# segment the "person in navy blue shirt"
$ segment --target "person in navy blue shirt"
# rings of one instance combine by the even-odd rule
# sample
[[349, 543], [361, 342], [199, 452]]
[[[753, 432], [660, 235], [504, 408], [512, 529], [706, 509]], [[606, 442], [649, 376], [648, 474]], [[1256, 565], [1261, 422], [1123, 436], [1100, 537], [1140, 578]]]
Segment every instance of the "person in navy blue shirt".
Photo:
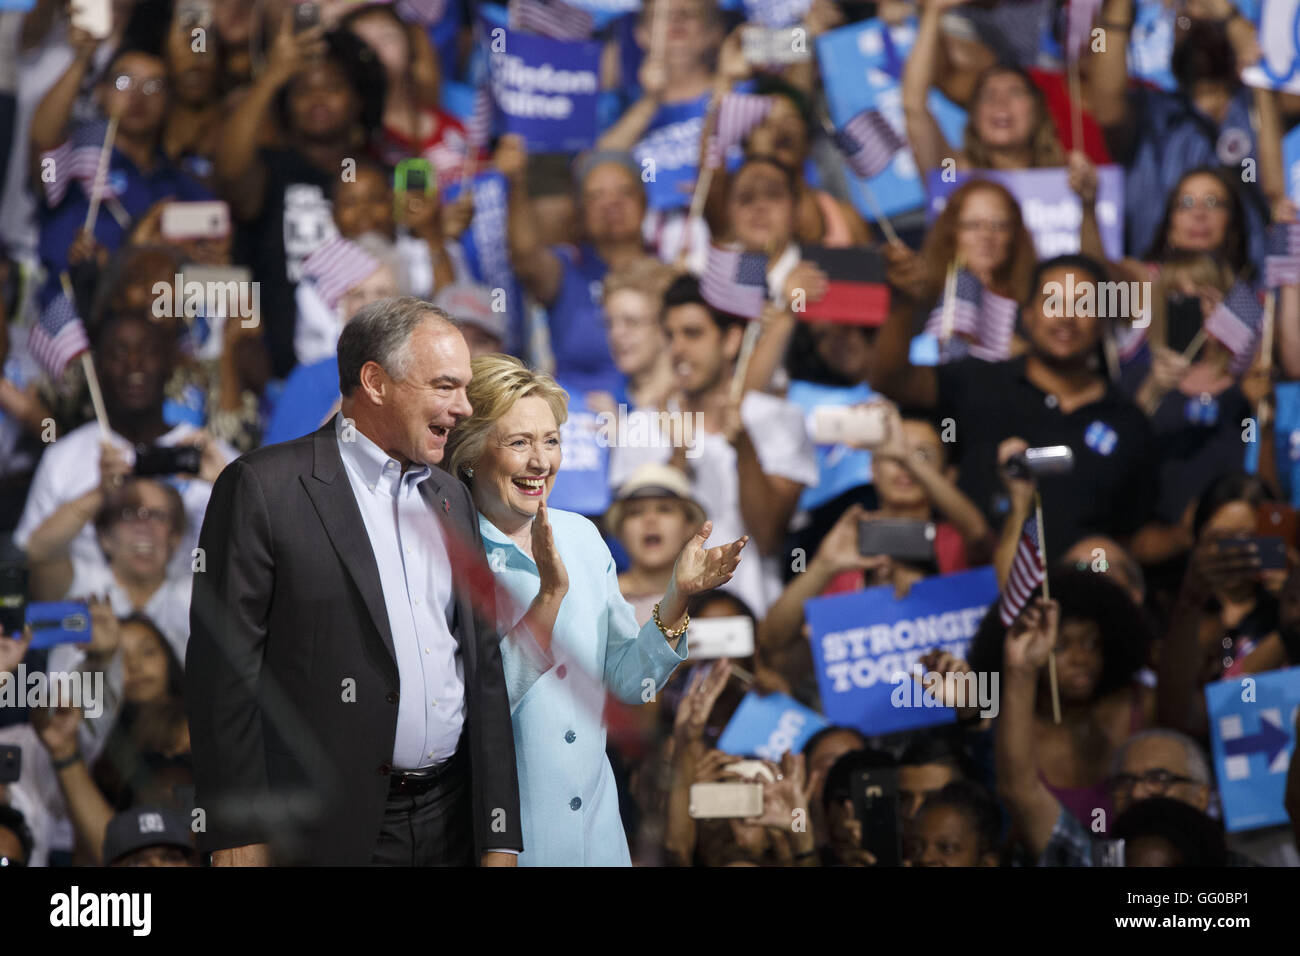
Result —
[[[100, 207], [92, 230], [95, 241], [110, 252], [122, 245], [132, 224], [160, 201], [196, 201], [214, 198], [212, 193], [167, 159], [160, 145], [168, 104], [167, 69], [159, 52], [125, 44], [116, 52], [96, 85], [96, 98], [106, 116], [119, 116]], [[89, 66], [89, 58], [78, 57], [42, 104], [42, 111], [55, 110], [54, 122], [48, 114], [42, 126], [64, 132], [58, 143], [40, 139], [34, 127], [32, 144], [47, 199], [40, 216], [40, 255], [54, 285], [69, 264], [68, 251], [84, 227], [91, 199], [90, 187], [95, 175], [93, 166], [82, 176], [95, 145], [104, 141], [99, 129], [70, 124], [72, 104], [81, 73]], [[81, 151], [81, 161], [75, 159], [72, 151]], [[65, 84], [73, 94], [63, 95]]]
[[624, 381], [613, 361], [605, 334], [600, 291], [606, 273], [647, 255], [642, 242], [641, 227], [647, 204], [638, 169], [625, 153], [596, 152], [584, 161], [577, 171], [582, 241], [576, 246], [544, 246], [540, 240], [540, 232], [526, 189], [527, 154], [522, 138], [512, 135], [502, 137], [494, 161], [510, 183], [508, 239], [512, 264], [523, 288], [546, 308], [557, 379], [568, 389], [579, 392], [602, 391], [617, 395], [623, 392]]

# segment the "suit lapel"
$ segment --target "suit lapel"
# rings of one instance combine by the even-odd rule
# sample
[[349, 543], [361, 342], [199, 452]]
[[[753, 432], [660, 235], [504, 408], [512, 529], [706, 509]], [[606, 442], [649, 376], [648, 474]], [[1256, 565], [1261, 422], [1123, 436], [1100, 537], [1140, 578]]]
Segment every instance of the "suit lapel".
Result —
[[387, 650], [396, 665], [395, 649], [377, 564], [358, 504], [345, 471], [337, 443], [334, 418], [314, 433], [314, 460], [312, 476], [301, 479], [336, 552], [357, 586]]

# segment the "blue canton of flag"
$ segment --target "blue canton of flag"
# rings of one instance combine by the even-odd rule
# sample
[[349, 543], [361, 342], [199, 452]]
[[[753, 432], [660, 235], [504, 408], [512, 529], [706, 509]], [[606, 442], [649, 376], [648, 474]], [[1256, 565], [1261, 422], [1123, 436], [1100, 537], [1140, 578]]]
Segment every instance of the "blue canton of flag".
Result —
[[835, 131], [833, 138], [836, 145], [844, 155], [848, 164], [858, 176], [871, 179], [889, 167], [895, 156], [906, 144], [881, 113], [875, 109], [867, 109], [856, 115], [840, 130]]
[[710, 306], [728, 314], [754, 319], [761, 315], [767, 296], [767, 258], [761, 254], [722, 249], [711, 245], [705, 270], [700, 283], [701, 295]]
[[29, 334], [28, 349], [33, 359], [55, 380], [60, 379], [71, 361], [90, 347], [84, 326], [72, 303], [65, 294], [59, 293], [45, 308]]
[[1102, 421], [1095, 421], [1088, 426], [1084, 436], [1085, 444], [1094, 451], [1103, 456], [1109, 456], [1114, 450], [1118, 441], [1118, 436], [1115, 430]]

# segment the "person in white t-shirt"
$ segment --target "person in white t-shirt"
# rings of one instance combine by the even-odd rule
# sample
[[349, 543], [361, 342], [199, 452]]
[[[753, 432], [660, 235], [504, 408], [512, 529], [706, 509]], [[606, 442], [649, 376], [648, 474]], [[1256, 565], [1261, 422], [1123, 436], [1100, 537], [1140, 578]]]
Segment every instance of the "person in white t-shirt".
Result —
[[[14, 534], [14, 542], [26, 551], [33, 533], [63, 505], [77, 501], [85, 517], [68, 547], [72, 561], [104, 571], [108, 564], [88, 520], [98, 509], [108, 491], [120, 486], [135, 467], [138, 447], [168, 448], [191, 444], [199, 450], [198, 473], [160, 476], [176, 489], [184, 504], [187, 530], [172, 558], [172, 571], [190, 574], [196, 540], [214, 480], [235, 452], [190, 424], [168, 426], [163, 417], [164, 388], [173, 370], [173, 343], [168, 342], [159, 324], [135, 312], [107, 319], [96, 338], [95, 359], [111, 432], [105, 442], [97, 422], [91, 422], [60, 436], [45, 450], [35, 473], [25, 507]], [[32, 580], [33, 600], [57, 600], [63, 592]]]
[[687, 274], [675, 280], [664, 295], [663, 319], [677, 388], [666, 412], [640, 410], [627, 415], [610, 436], [610, 484], [617, 489], [643, 462], [670, 463], [688, 473], [694, 495], [714, 523], [711, 542], [726, 542], [749, 533], [760, 551], [761, 560], [744, 562], [725, 589], [734, 592], [761, 615], [780, 593], [784, 540], [802, 488], [818, 481], [815, 455], [800, 408], [783, 399], [751, 390], [738, 402], [731, 393], [734, 367], [743, 336], [743, 323], [710, 307], [700, 294], [698, 279]]

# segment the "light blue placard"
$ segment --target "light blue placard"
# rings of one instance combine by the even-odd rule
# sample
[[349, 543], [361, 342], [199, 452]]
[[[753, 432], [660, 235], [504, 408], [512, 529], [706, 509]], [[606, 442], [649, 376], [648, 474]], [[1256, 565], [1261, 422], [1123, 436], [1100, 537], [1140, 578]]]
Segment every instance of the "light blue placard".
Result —
[[610, 503], [610, 491], [608, 485], [608, 466], [609, 450], [606, 444], [602, 444], [601, 423], [597, 415], [586, 406], [584, 393], [565, 387], [570, 396], [567, 421], [561, 426], [562, 463], [547, 501], [548, 505], [592, 517], [604, 514]]
[[782, 755], [791, 751], [798, 753], [811, 736], [829, 724], [824, 717], [786, 694], [776, 692], [764, 695], [751, 690], [742, 700], [718, 741], [718, 749], [726, 753], [741, 756], [754, 756], [778, 762]]
[[[845, 491], [872, 483], [871, 452], [842, 445], [816, 445], [816, 451], [819, 479], [817, 484], [804, 488], [798, 503], [798, 510], [812, 510], [830, 501]], [[803, 409], [810, 424], [813, 410], [819, 406], [849, 406], [868, 401], [878, 394], [865, 384], [849, 387], [840, 387], [792, 380], [786, 398]]]
[[[817, 41], [817, 52], [831, 119], [840, 128], [859, 112], [869, 108], [877, 108], [900, 135], [904, 135], [901, 86], [901, 70], [915, 39], [916, 19], [890, 28], [876, 18], [825, 33]], [[867, 184], [879, 208], [887, 217], [923, 206], [924, 192], [910, 149], [903, 149], [883, 172], [867, 182], [848, 173], [854, 205], [865, 218], [875, 221], [876, 215], [863, 187]], [[933, 89], [929, 95], [929, 107], [949, 143], [959, 149], [964, 135], [966, 112]]]
[[1300, 666], [1216, 682], [1205, 687], [1213, 756], [1226, 829], [1231, 833], [1288, 823], [1288, 817], [1283, 803], [1287, 773], [1295, 743], [1295, 723], [1300, 701]]
[[824, 716], [834, 724], [856, 727], [866, 735], [881, 735], [955, 721], [955, 712], [949, 708], [925, 705], [911, 672], [921, 656], [937, 647], [962, 659], [987, 609], [999, 597], [994, 569], [985, 568], [921, 580], [902, 601], [895, 600], [892, 586], [880, 587], [805, 601], [805, 612], [811, 631], [812, 651]]

